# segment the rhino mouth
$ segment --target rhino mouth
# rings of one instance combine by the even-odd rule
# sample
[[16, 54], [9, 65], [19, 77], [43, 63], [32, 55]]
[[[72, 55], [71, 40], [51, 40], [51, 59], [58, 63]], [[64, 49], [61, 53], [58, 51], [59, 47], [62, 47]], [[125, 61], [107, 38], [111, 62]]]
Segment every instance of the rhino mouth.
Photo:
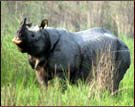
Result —
[[12, 40], [13, 43], [16, 44], [19, 50], [19, 51], [24, 52], [26, 51], [22, 48], [23, 43], [22, 40], [18, 37], [14, 37]]
[[12, 42], [16, 44], [17, 45], [18, 45], [22, 43], [22, 40], [18, 37], [16, 37], [12, 39]]

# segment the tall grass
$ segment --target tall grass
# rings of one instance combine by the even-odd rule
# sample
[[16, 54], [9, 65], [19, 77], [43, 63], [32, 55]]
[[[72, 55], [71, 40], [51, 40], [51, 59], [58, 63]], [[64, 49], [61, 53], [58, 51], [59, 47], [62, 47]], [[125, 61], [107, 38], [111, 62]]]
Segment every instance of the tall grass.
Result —
[[[134, 55], [133, 51], [134, 49], [133, 40], [124, 36], [122, 36], [122, 40], [127, 44], [130, 50], [131, 56], [131, 64], [123, 79], [120, 84], [119, 90], [120, 90], [117, 96], [111, 96], [108, 91], [103, 91], [105, 92], [100, 93], [94, 89], [90, 90], [90, 86], [87, 84], [83, 82], [79, 81], [79, 82], [78, 86], [69, 84], [67, 89], [63, 94], [60, 90], [59, 86], [59, 82], [57, 78], [55, 79], [53, 84], [48, 87], [47, 89], [45, 88], [40, 87], [38, 83], [34, 72], [29, 65], [27, 59], [27, 55], [25, 54], [20, 53], [17, 48], [12, 42], [13, 35], [14, 29], [11, 29], [11, 32], [7, 33], [7, 34], [2, 36], [1, 58], [1, 104], [4, 105], [24, 105], [22, 106], [29, 105], [59, 105], [73, 105], [71, 106], [80, 105], [80, 106], [87, 105], [93, 106], [102, 105], [116, 106], [121, 105], [133, 106], [134, 98], [134, 68], [133, 61]], [[88, 98], [88, 93], [94, 93], [90, 95], [92, 96]]]

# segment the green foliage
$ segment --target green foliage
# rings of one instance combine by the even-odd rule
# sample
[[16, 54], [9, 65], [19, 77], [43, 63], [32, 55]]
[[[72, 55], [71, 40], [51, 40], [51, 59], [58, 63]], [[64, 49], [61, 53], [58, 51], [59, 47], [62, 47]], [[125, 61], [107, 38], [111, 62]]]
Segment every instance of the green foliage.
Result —
[[[126, 37], [129, 35], [133, 37], [133, 5], [133, 1], [128, 1], [124, 2], [120, 1], [112, 1], [108, 2], [100, 1], [102, 2], [90, 1], [52, 1], [2, 1], [1, 4], [1, 65], [1, 105], [24, 105], [22, 106], [29, 105], [61, 105], [74, 105], [72, 106], [78, 105], [82, 106], [85, 105], [96, 106], [100, 105], [117, 106], [121, 105], [122, 106], [126, 105], [127, 106], [133, 106], [134, 102], [134, 44], [133, 39]], [[35, 24], [40, 24], [41, 19], [47, 18], [49, 22], [49, 26], [54, 27], [63, 27], [71, 31], [77, 31], [87, 29], [94, 26], [101, 26], [111, 30], [121, 35], [120, 37], [128, 46], [130, 50], [131, 56], [131, 65], [121, 82], [119, 92], [117, 96], [111, 96], [107, 91], [102, 93], [98, 92], [97, 90], [93, 90], [90, 92], [89, 85], [79, 81], [79, 86], [69, 84], [67, 80], [68, 86], [67, 90], [63, 94], [60, 90], [59, 84], [59, 80], [55, 79], [49, 86], [47, 90], [43, 88], [38, 85], [35, 73], [31, 68], [27, 60], [27, 54], [23, 54], [19, 52], [16, 46], [12, 43], [12, 39], [14, 35], [21, 20], [24, 16], [28, 17]], [[93, 96], [90, 98], [88, 98], [88, 93], [92, 93]]]
[[2, 33], [5, 31], [8, 26], [9, 22], [12, 25], [16, 25], [17, 20], [20, 21], [25, 17], [28, 17], [30, 21], [32, 21], [34, 25], [36, 24], [40, 24], [41, 19], [48, 19], [49, 25], [49, 26], [58, 27], [56, 26], [63, 27], [70, 30], [71, 31], [80, 31], [80, 30], [89, 28], [94, 26], [98, 27], [98, 26], [107, 28], [115, 34], [118, 34], [123, 33], [127, 36], [133, 37], [134, 35], [134, 22], [133, 24], [134, 16], [134, 2], [132, 1], [2, 1], [1, 10], [2, 17], [1, 18]]

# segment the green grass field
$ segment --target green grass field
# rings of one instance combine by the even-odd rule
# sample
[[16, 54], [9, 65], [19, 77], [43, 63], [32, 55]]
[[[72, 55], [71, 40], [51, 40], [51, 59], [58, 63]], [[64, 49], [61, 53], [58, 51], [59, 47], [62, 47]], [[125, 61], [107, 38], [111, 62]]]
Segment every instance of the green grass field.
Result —
[[[55, 80], [53, 84], [48, 87], [48, 89], [44, 89], [39, 86], [36, 79], [35, 72], [33, 71], [28, 63], [27, 59], [27, 55], [19, 52], [16, 46], [12, 43], [12, 39], [14, 35], [15, 29], [16, 28], [12, 27], [10, 28], [9, 28], [6, 34], [2, 36], [1, 58], [1, 105], [24, 105], [22, 106], [31, 105], [64, 105], [62, 106], [70, 105], [74, 106], [76, 105], [85, 106], [83, 105], [96, 106], [100, 105], [105, 106], [105, 105], [112, 106], [121, 106], [119, 105], [133, 106], [134, 104], [134, 63], [133, 65], [134, 59], [134, 43], [133, 39], [129, 38], [123, 36], [122, 39], [128, 46], [130, 50], [131, 56], [131, 64], [122, 81], [121, 82], [119, 90], [120, 90], [117, 96], [111, 96], [107, 91], [103, 93], [94, 92], [96, 93], [90, 98], [88, 98], [89, 89], [88, 85], [80, 81], [78, 86], [68, 84], [68, 87], [64, 94], [60, 91], [59, 86], [57, 79]], [[95, 91], [90, 91], [93, 92]]]

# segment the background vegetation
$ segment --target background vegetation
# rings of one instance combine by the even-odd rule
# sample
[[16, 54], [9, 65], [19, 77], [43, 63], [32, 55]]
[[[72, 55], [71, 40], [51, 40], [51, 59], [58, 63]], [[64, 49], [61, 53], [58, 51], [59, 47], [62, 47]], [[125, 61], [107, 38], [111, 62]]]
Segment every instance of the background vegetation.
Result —
[[[134, 56], [134, 24], [133, 20], [134, 18], [134, 6], [133, 1], [76, 1], [69, 1], [71, 2], [66, 1], [60, 2], [62, 1], [2, 1], [1, 4], [1, 104], [4, 105], [93, 105], [91, 106], [98, 105], [127, 105], [133, 106], [134, 96], [134, 66], [133, 62]], [[68, 84], [68, 89], [63, 94], [59, 89], [59, 84], [57, 80], [52, 85], [48, 87], [48, 90], [41, 88], [37, 83], [34, 71], [30, 67], [28, 63], [26, 54], [22, 54], [18, 51], [16, 46], [11, 41], [14, 36], [17, 29], [21, 20], [24, 16], [28, 17], [31, 22], [35, 25], [40, 23], [42, 19], [46, 18], [49, 22], [49, 26], [56, 27], [65, 28], [70, 31], [78, 31], [88, 29], [95, 26], [105, 27], [111, 31], [125, 42], [128, 46], [130, 50], [131, 56], [131, 65], [126, 74], [120, 85], [120, 93], [116, 96], [111, 96], [106, 90], [103, 94], [96, 91], [92, 98], [88, 98], [88, 93], [92, 93], [94, 91], [91, 91], [89, 85], [79, 81], [79, 85], [75, 86]]]

